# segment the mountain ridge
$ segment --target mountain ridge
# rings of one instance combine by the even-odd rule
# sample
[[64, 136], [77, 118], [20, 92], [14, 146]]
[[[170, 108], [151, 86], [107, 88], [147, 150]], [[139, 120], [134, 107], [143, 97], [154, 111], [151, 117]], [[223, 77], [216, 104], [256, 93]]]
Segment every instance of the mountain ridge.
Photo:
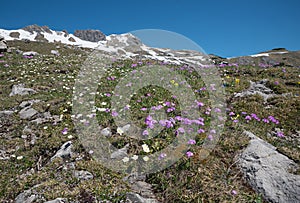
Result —
[[291, 60], [287, 59], [290, 54], [295, 55], [300, 51], [290, 51], [284, 48], [274, 48], [274, 49], [246, 56], [242, 56], [226, 58], [212, 54], [207, 55], [207, 54], [189, 50], [175, 50], [167, 48], [160, 48], [150, 47], [142, 43], [140, 39], [130, 33], [105, 35], [99, 30], [93, 30], [89, 29], [85, 30], [77, 30], [72, 34], [65, 30], [59, 31], [52, 30], [47, 25], [41, 26], [34, 24], [15, 30], [10, 30], [0, 29], [0, 35], [4, 37], [7, 40], [24, 40], [45, 42], [60, 43], [79, 47], [95, 49], [116, 56], [121, 56], [125, 58], [144, 58], [158, 60], [169, 63], [179, 64], [182, 63], [207, 64], [212, 63], [216, 64], [237, 63], [246, 64], [250, 65], [255, 64], [275, 65], [284, 62], [288, 65], [295, 66], [300, 66], [300, 58], [296, 57], [296, 60]]

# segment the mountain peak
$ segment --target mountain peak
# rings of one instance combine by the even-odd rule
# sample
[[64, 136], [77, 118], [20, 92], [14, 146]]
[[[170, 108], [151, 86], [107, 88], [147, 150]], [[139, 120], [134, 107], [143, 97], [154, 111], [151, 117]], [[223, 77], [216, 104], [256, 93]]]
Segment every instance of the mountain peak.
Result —
[[46, 33], [52, 34], [52, 32], [49, 28], [48, 26], [40, 26], [36, 24], [32, 25], [30, 25], [23, 28], [22, 29], [31, 33], [32, 35], [35, 32], [39, 33], [39, 34], [43, 32], [48, 32]]
[[74, 35], [75, 36], [83, 40], [92, 42], [96, 42], [105, 40], [106, 38], [105, 34], [104, 34], [99, 30], [93, 30], [89, 29], [87, 30], [75, 30]]

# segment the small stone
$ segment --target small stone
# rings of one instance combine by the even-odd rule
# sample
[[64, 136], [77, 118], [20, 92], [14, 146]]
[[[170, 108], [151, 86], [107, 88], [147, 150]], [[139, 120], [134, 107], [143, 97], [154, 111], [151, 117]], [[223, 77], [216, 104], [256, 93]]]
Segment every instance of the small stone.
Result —
[[100, 135], [103, 135], [107, 137], [111, 136], [112, 134], [112, 133], [109, 127], [102, 129], [100, 133], [102, 134]]
[[0, 117], [7, 116], [9, 116], [13, 114], [15, 112], [13, 111], [0, 111]]
[[12, 91], [9, 95], [9, 96], [20, 95], [22, 96], [25, 95], [36, 93], [36, 91], [30, 88], [26, 88], [25, 89], [24, 84], [19, 84], [17, 85], [13, 85], [12, 90]]
[[129, 146], [129, 144], [128, 144], [122, 148], [115, 151], [111, 154], [111, 158], [113, 159], [117, 159], [119, 160], [123, 159], [123, 158], [128, 156], [127, 151], [127, 150]]
[[159, 202], [155, 199], [150, 199], [144, 198], [138, 194], [131, 192], [130, 192], [126, 194], [126, 200], [130, 203], [157, 203]]
[[51, 54], [58, 56], [59, 56], [59, 52], [56, 50], [51, 50]]
[[39, 53], [32, 51], [28, 51], [30, 52], [23, 52], [23, 54], [21, 55], [26, 56], [34, 56], [38, 54]]
[[56, 158], [58, 157], [61, 158], [66, 158], [71, 157], [72, 153], [71, 149], [72, 147], [72, 143], [71, 141], [67, 141], [67, 142], [63, 144], [53, 157], [52, 156], [51, 161]]
[[44, 202], [45, 203], [68, 203], [68, 200], [64, 198], [56, 198], [56, 199]]
[[19, 113], [20, 118], [23, 119], [30, 119], [37, 114], [39, 113], [34, 109], [29, 107], [26, 108], [22, 109]]
[[93, 174], [87, 171], [82, 171], [84, 170], [79, 171], [75, 170], [74, 173], [74, 175], [77, 179], [82, 180], [86, 180], [93, 179], [94, 176], [92, 175]]

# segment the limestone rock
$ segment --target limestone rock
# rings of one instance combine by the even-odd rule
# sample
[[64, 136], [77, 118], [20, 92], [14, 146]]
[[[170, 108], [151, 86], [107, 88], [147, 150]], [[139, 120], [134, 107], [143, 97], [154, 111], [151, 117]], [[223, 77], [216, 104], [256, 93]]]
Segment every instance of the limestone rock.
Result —
[[18, 32], [11, 32], [9, 35], [10, 37], [18, 39], [20, 35], [20, 33]]
[[58, 56], [59, 56], [59, 52], [56, 50], [51, 50], [51, 54]]
[[25, 107], [27, 108], [22, 109], [19, 113], [20, 118], [23, 119], [29, 119], [33, 118], [37, 113], [38, 115], [38, 111], [37, 111], [34, 109], [30, 107]]
[[144, 198], [138, 194], [130, 192], [126, 194], [126, 198], [127, 198], [126, 200], [130, 203], [158, 203], [158, 201], [156, 199]]
[[68, 203], [68, 200], [64, 198], [56, 198], [56, 199], [44, 202], [45, 203]]
[[0, 52], [6, 52], [8, 48], [7, 43], [4, 39], [4, 37], [0, 35]]
[[292, 160], [277, 151], [275, 147], [254, 135], [254, 134], [245, 130], [245, 134], [251, 138], [250, 143], [243, 153], [239, 156], [239, 164], [247, 180], [251, 187], [259, 193], [261, 193], [266, 200], [272, 203], [286, 202], [293, 203], [300, 202], [300, 176], [289, 173], [288, 170], [296, 167], [296, 163]]
[[102, 129], [100, 133], [102, 134], [100, 135], [103, 135], [107, 137], [111, 136], [112, 134], [111, 130], [108, 126], [107, 128]]
[[23, 52], [22, 56], [23, 54], [23, 57], [28, 56], [33, 56], [38, 55], [38, 53], [33, 51], [28, 51], [30, 52]]
[[26, 88], [25, 89], [24, 84], [19, 84], [17, 85], [13, 85], [12, 90], [12, 91], [9, 95], [9, 96], [20, 95], [25, 95], [29, 94], [36, 93], [36, 91], [30, 88]]
[[87, 171], [85, 171], [81, 170], [81, 171], [76, 170], [74, 171], [74, 175], [77, 179], [82, 180], [94, 179], [92, 178], [94, 177], [93, 174]]
[[26, 190], [18, 195], [15, 199], [14, 202], [17, 203], [26, 203], [39, 202], [43, 202], [44, 198], [39, 194], [35, 191], [36, 188], [40, 186], [41, 185], [35, 185], [35, 186], [27, 190]]
[[120, 160], [125, 157], [128, 156], [127, 151], [127, 150], [129, 146], [129, 144], [128, 144], [122, 148], [115, 151], [111, 154], [111, 159], [116, 159]]
[[41, 26], [34, 24], [35, 25], [30, 25], [23, 28], [22, 29], [31, 33], [32, 35], [34, 32], [39, 33], [46, 32], [50, 34], [52, 34], [52, 32], [49, 28], [48, 26]]
[[263, 97], [266, 102], [267, 100], [267, 99], [271, 98], [277, 95], [275, 94], [274, 94], [273, 90], [267, 87], [266, 88], [266, 84], [268, 80], [264, 79], [266, 80], [257, 81], [259, 82], [254, 82], [250, 81], [250, 85], [249, 89], [240, 93], [237, 93], [236, 92], [235, 97], [242, 97], [249, 96], [257, 94]]
[[71, 148], [72, 150], [72, 143], [71, 141], [67, 141], [67, 142], [63, 144], [53, 157], [52, 156], [51, 161], [56, 158], [58, 157], [62, 158], [66, 158], [71, 157], [72, 153]]
[[74, 35], [75, 36], [83, 40], [84, 40], [92, 42], [96, 42], [101, 41], [106, 39], [106, 37], [101, 31], [97, 30], [75, 30]]
[[14, 112], [15, 111], [4, 110], [6, 111], [0, 111], [0, 118], [3, 117], [12, 115]]

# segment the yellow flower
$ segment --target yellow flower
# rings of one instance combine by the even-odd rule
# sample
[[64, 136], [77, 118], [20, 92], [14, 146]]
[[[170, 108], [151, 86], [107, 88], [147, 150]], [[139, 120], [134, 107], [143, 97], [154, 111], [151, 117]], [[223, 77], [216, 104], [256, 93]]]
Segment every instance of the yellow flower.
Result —
[[240, 79], [236, 78], [235, 81], [238, 85], [240, 81]]
[[226, 78], [229, 79], [231, 77], [227, 75]]
[[175, 80], [170, 80], [170, 83], [173, 84], [175, 83]]
[[238, 114], [237, 113], [236, 117], [231, 117], [232, 120], [237, 120], [235, 119], [239, 118], [240, 115]]

